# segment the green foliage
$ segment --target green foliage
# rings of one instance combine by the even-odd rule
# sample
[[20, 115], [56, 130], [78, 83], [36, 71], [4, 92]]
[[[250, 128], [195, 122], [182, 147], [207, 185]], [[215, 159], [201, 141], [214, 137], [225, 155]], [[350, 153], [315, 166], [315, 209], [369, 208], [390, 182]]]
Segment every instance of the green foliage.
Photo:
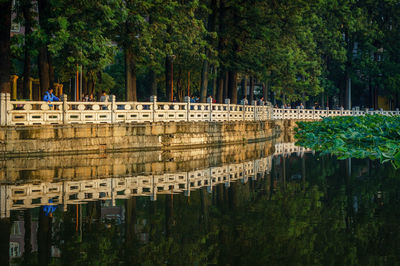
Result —
[[[23, 61], [25, 44], [30, 43], [29, 56], [36, 57], [40, 47], [46, 44], [51, 56], [51, 63], [54, 67], [56, 79], [64, 83], [74, 76], [78, 65], [83, 66], [84, 77], [97, 77], [99, 72], [107, 72], [118, 84], [108, 90], [115, 91], [119, 98], [125, 97], [125, 78], [115, 65], [125, 67], [121, 60], [115, 60], [116, 51], [130, 52], [133, 56], [130, 63], [137, 73], [138, 100], [148, 98], [152, 85], [158, 84], [158, 92], [165, 92], [165, 58], [174, 54], [174, 86], [181, 93], [190, 85], [192, 93], [198, 91], [204, 59], [209, 61], [209, 78], [216, 78], [210, 71], [217, 67], [223, 76], [226, 70], [238, 73], [239, 77], [248, 76], [255, 77], [258, 83], [265, 82], [278, 99], [292, 101], [314, 99], [322, 94], [331, 98], [339, 99], [345, 88], [344, 80], [351, 78], [353, 87], [353, 96], [357, 105], [370, 105], [368, 88], [399, 102], [400, 74], [400, 7], [397, 1], [389, 0], [382, 1], [302, 0], [285, 1], [265, 0], [209, 0], [205, 1], [193, 0], [184, 1], [168, 0], [98, 0], [94, 1], [46, 0], [45, 14], [39, 14], [33, 9], [33, 32], [29, 36], [13, 35], [11, 48], [13, 59]], [[20, 0], [16, 2], [14, 23], [24, 24], [21, 7], [30, 1]], [[150, 81], [154, 72], [156, 80]], [[189, 71], [191, 79], [187, 78]]]
[[303, 146], [311, 148], [317, 151], [322, 151], [322, 154], [331, 154], [338, 155], [339, 159], [354, 158], [364, 158], [379, 159], [382, 163], [390, 161], [396, 169], [400, 167], [400, 117], [375, 115], [367, 115], [358, 117], [328, 117], [316, 122], [297, 122], [298, 126], [295, 137], [298, 139], [297, 144]]
[[76, 70], [78, 65], [83, 66], [86, 72], [96, 72], [101, 70], [112, 62], [116, 51], [116, 47], [112, 45], [112, 40], [109, 34], [117, 25], [117, 15], [121, 5], [120, 1], [103, 0], [101, 1], [85, 1], [77, 3], [73, 1], [52, 1], [52, 13], [49, 22], [55, 30], [54, 37], [50, 39], [49, 50], [54, 57], [54, 61], [60, 75], [61, 80], [66, 80], [73, 76]]

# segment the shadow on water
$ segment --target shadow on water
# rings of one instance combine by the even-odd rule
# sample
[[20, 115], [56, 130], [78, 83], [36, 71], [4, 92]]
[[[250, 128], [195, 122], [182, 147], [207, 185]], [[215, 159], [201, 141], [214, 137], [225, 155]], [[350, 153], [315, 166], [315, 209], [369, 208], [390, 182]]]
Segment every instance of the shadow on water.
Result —
[[393, 265], [399, 263], [400, 216], [400, 172], [393, 169], [390, 164], [382, 165], [375, 161], [351, 159], [340, 161], [330, 156], [321, 156], [281, 141], [203, 149], [178, 151], [61, 157], [49, 159], [15, 159], [2, 162], [0, 193], [0, 248], [2, 264], [31, 265], [112, 265], [116, 264], [125, 265], [199, 265], [210, 264], [233, 265], [277, 265], [376, 264]]

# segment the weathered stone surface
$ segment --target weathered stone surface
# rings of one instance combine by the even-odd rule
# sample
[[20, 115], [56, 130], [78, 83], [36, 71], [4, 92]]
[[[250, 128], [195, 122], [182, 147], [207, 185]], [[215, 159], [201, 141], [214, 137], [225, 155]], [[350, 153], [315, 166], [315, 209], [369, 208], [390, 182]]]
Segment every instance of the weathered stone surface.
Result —
[[33, 155], [94, 153], [110, 152], [116, 150], [157, 150], [181, 148], [191, 146], [201, 146], [253, 142], [272, 138], [281, 132], [291, 131], [296, 125], [294, 120], [277, 120], [273, 121], [248, 121], [214, 122], [171, 122], [165, 123], [161, 122], [136, 124], [98, 124], [50, 125], [19, 127], [0, 127], [0, 153], [6, 157]]

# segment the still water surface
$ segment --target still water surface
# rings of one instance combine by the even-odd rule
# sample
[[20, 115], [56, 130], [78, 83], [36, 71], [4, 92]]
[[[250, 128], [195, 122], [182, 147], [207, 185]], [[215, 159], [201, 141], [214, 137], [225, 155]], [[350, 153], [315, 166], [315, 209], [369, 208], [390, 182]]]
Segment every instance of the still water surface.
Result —
[[208, 264], [235, 265], [397, 265], [400, 260], [400, 172], [395, 170], [388, 164], [382, 165], [375, 161], [350, 159], [340, 161], [330, 156], [321, 157], [282, 140], [278, 142], [269, 142], [213, 148], [180, 151], [94, 155], [46, 158], [14, 159], [2, 161], [0, 195], [1, 211], [0, 237], [1, 261], [17, 265], [134, 265], [203, 265]]

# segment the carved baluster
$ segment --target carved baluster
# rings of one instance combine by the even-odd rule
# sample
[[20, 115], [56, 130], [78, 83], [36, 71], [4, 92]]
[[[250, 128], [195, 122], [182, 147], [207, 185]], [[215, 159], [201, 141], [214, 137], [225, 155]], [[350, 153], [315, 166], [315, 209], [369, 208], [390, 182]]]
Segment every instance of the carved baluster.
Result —
[[228, 111], [227, 117], [227, 121], [230, 121], [230, 99], [225, 99], [225, 104], [227, 104], [227, 113]]

